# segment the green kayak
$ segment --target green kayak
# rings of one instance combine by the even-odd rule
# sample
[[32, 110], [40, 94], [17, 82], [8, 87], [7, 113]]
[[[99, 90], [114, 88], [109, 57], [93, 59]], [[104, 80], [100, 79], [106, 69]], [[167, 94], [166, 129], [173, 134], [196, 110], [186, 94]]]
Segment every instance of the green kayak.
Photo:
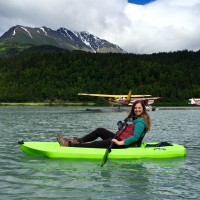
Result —
[[[21, 141], [17, 143], [19, 143], [22, 151], [27, 155], [39, 156], [43, 156], [51, 158], [63, 158], [86, 159], [102, 159], [105, 153], [106, 149], [96, 148], [86, 148], [68, 147], [64, 147], [60, 146], [58, 142], [26, 142]], [[171, 143], [169, 146], [164, 143], [159, 143], [153, 142], [155, 143], [142, 143], [140, 147], [132, 147], [121, 149], [112, 149], [109, 155], [109, 159], [125, 159], [146, 158], [163, 158], [184, 157], [186, 154], [186, 149], [183, 145], [175, 144]]]

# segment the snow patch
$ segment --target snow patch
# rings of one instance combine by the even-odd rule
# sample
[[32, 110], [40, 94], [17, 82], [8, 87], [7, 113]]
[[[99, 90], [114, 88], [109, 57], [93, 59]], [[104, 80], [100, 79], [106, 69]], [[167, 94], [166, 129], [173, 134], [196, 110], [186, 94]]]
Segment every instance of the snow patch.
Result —
[[33, 38], [29, 31], [25, 28], [24, 27], [20, 27], [27, 32], [31, 38]]
[[45, 33], [45, 36], [47, 36], [47, 33], [43, 27], [39, 28]]
[[[73, 39], [66, 29], [64, 30], [67, 35], [68, 35], [71, 40], [73, 40]], [[66, 35], [65, 36], [66, 38]]]
[[91, 48], [93, 52], [96, 52], [94, 48], [93, 50], [93, 48], [90, 44], [90, 42], [88, 42], [85, 38], [80, 35], [82, 34], [79, 34], [79, 37], [83, 43], [84, 43], [89, 47]]
[[78, 32], [72, 31], [71, 31], [77, 38], [79, 36]]

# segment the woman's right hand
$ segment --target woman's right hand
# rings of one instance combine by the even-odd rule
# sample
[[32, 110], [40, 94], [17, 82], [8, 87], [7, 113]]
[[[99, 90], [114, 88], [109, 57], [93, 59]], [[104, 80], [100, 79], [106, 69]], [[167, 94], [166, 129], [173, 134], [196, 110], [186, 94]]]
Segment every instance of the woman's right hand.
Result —
[[120, 146], [123, 145], [124, 145], [124, 141], [119, 141], [116, 139], [112, 139], [112, 142]]

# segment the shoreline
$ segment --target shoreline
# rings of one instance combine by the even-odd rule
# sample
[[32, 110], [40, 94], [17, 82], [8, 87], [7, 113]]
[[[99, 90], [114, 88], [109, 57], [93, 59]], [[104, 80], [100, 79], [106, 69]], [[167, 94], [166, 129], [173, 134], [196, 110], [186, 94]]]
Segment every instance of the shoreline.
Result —
[[25, 103], [0, 103], [0, 106], [94, 106], [94, 103], [79, 103], [81, 102], [77, 103], [51, 103], [53, 102], [49, 103], [40, 103], [29, 102]]
[[[79, 102], [75, 103], [76, 102], [72, 103], [74, 102], [66, 103], [57, 103], [53, 102], [49, 103], [40, 103], [28, 102], [26, 103], [0, 103], [0, 107], [3, 106], [85, 106], [83, 107], [89, 106], [94, 107], [92, 106], [97, 107], [102, 107], [100, 106], [95, 106], [95, 103], [88, 103], [82, 102], [84, 103]], [[200, 110], [200, 106], [184, 106], [186, 107], [182, 106], [156, 106], [156, 109], [159, 110]]]

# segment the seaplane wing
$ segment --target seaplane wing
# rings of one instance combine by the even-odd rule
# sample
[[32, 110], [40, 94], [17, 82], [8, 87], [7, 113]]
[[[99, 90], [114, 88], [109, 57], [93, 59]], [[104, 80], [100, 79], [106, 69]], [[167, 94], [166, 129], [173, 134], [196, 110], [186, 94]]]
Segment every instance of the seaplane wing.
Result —
[[199, 105], [200, 107], [200, 98], [193, 98], [189, 99], [190, 103], [189, 104], [195, 105]]
[[[82, 93], [78, 93], [78, 95], [88, 96], [103, 97], [107, 98], [105, 97], [110, 98], [126, 98], [127, 97], [127, 93], [126, 95], [117, 95], [103, 94], [94, 94]], [[148, 97], [152, 95], [132, 95], [130, 96], [135, 98], [138, 97], [138, 98], [141, 97]]]

